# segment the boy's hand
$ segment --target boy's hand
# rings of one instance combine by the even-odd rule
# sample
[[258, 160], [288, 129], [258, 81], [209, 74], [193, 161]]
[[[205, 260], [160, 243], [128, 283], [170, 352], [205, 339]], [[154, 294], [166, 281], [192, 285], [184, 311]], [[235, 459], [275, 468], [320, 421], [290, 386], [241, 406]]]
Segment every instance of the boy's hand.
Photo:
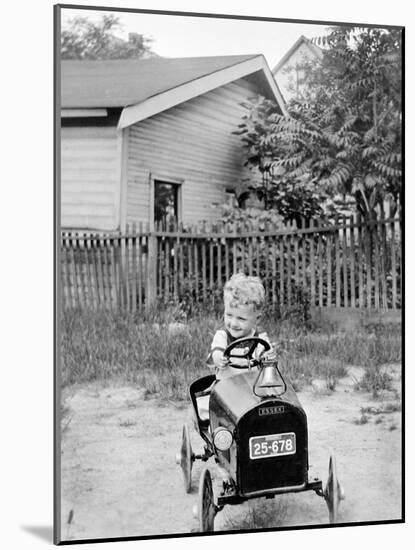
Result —
[[215, 364], [218, 369], [221, 370], [227, 367], [229, 360], [222, 355], [222, 357], [216, 359]]
[[213, 363], [214, 367], [220, 370], [225, 369], [228, 364], [228, 359], [224, 357], [224, 356], [223, 352], [219, 350], [215, 350], [212, 355]]
[[273, 346], [271, 349], [265, 352], [264, 352], [263, 356], [265, 360], [270, 361], [276, 360], [277, 358], [277, 351]]

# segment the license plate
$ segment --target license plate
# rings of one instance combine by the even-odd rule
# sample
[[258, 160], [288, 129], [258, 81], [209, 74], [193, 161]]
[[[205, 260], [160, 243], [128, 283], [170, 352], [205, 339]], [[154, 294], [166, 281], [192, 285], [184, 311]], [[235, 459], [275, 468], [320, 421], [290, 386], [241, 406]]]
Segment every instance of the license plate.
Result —
[[249, 447], [250, 459], [255, 459], [279, 456], [290, 455], [296, 453], [296, 436], [294, 432], [287, 433], [273, 434], [268, 435], [251, 437], [249, 440]]

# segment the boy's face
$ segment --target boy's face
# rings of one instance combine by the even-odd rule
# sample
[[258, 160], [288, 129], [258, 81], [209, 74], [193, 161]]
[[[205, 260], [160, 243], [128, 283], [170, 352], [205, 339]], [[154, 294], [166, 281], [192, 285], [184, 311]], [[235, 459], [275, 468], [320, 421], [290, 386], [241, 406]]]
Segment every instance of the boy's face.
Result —
[[242, 304], [233, 307], [229, 301], [225, 301], [224, 314], [224, 318], [225, 326], [233, 338], [243, 338], [249, 336], [256, 327], [259, 316], [259, 314], [256, 310], [254, 305], [250, 304], [246, 305]]

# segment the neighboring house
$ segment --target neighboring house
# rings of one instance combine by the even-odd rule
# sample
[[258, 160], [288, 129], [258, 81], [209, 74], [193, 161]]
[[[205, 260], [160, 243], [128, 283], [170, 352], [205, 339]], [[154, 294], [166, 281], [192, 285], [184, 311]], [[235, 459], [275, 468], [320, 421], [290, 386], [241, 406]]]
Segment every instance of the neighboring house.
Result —
[[277, 83], [286, 101], [302, 93], [302, 88], [304, 81], [304, 64], [307, 63], [321, 60], [323, 56], [323, 50], [305, 37], [301, 36], [281, 59], [277, 65], [273, 68], [272, 72]]
[[238, 128], [245, 110], [240, 103], [258, 94], [276, 101], [284, 112], [284, 102], [263, 55], [247, 55], [197, 58], [94, 61], [61, 61], [61, 228], [89, 230], [123, 230], [127, 224], [149, 222], [152, 227], [156, 221], [172, 214], [179, 222], [188, 223], [216, 219], [218, 212], [211, 205], [229, 201], [237, 184], [249, 174], [244, 162], [241, 138], [231, 133]]
[[[301, 95], [303, 89], [305, 74], [304, 65], [313, 62], [319, 62], [323, 57], [324, 50], [319, 47], [302, 35], [293, 45], [281, 59], [273, 69], [272, 72], [279, 88], [286, 102], [294, 97]], [[326, 207], [331, 206], [342, 215], [349, 216], [356, 212], [356, 205], [355, 198], [351, 195], [339, 193], [329, 200]], [[386, 217], [393, 216], [399, 205], [395, 205], [393, 199], [386, 197], [383, 202], [383, 207]], [[376, 209], [380, 212], [380, 206]]]

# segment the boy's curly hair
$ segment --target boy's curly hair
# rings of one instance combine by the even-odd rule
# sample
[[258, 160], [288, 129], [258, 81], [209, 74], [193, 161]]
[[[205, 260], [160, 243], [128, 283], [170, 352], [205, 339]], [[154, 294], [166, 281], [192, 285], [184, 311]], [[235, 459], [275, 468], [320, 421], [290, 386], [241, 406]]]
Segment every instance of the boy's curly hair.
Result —
[[265, 299], [265, 289], [259, 277], [252, 276], [248, 276], [243, 273], [236, 273], [226, 283], [224, 287], [224, 301], [229, 302], [233, 307], [237, 307], [239, 305], [246, 305], [250, 304], [254, 305], [256, 309], [260, 309], [263, 307]]

